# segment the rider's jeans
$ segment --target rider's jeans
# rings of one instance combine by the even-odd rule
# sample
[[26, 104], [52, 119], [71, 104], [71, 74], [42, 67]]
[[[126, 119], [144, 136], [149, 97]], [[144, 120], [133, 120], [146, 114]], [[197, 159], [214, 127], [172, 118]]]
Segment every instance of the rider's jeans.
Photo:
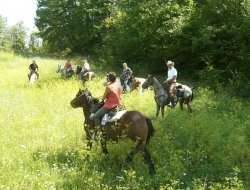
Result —
[[96, 126], [100, 126], [101, 124], [101, 120], [104, 115], [110, 111], [111, 110], [103, 107], [101, 108], [94, 114], [93, 118]]

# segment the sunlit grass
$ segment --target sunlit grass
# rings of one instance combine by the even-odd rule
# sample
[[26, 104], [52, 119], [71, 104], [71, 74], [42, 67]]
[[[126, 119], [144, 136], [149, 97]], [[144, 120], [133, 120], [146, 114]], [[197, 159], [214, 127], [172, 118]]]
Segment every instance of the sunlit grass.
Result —
[[190, 115], [185, 108], [182, 112], [178, 107], [174, 109], [165, 108], [165, 118], [155, 118], [156, 108], [153, 97], [153, 91], [147, 90], [141, 94], [136, 91], [122, 95], [122, 103], [128, 110], [139, 110], [148, 117], [152, 119], [156, 132], [148, 145], [156, 166], [157, 173], [153, 179], [148, 175], [148, 170], [141, 153], [137, 154], [132, 162], [128, 166], [124, 166], [124, 161], [133, 143], [128, 139], [115, 144], [109, 141], [108, 146], [110, 157], [106, 158], [101, 152], [100, 144], [95, 142], [91, 153], [85, 149], [86, 144], [83, 126], [83, 114], [80, 108], [74, 109], [70, 106], [70, 102], [75, 96], [79, 88], [88, 88], [92, 93], [94, 97], [101, 97], [105, 88], [102, 84], [103, 73], [100, 73], [96, 80], [82, 84], [79, 80], [74, 78], [67, 80], [62, 79], [59, 74], [55, 72], [57, 64], [63, 64], [62, 60], [36, 58], [40, 72], [40, 78], [34, 86], [29, 86], [27, 75], [29, 71], [28, 67], [32, 59], [15, 56], [14, 54], [0, 52], [0, 63], [4, 72], [0, 76], [0, 163], [0, 189], [148, 189], [184, 189], [188, 187], [196, 189], [230, 189], [243, 189], [242, 184], [247, 188], [250, 184], [249, 144], [250, 140], [250, 118], [249, 101], [232, 98], [226, 93], [215, 94], [212, 90], [202, 88], [195, 89], [195, 98], [192, 105], [194, 112]]

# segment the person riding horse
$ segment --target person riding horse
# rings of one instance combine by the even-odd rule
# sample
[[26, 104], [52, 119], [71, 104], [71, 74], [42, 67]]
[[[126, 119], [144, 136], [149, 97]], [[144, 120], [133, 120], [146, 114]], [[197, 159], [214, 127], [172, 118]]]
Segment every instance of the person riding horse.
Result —
[[65, 62], [64, 71], [65, 72], [64, 75], [71, 74], [75, 73], [74, 72], [71, 60], [68, 58], [66, 64]]
[[177, 102], [176, 89], [177, 70], [174, 67], [174, 62], [173, 62], [169, 60], [169, 61], [166, 62], [166, 64], [168, 68], [168, 74], [167, 79], [163, 84], [163, 85], [165, 88], [169, 98], [170, 103], [168, 104], [170, 107], [174, 107], [175, 106], [175, 102]]
[[84, 60], [84, 65], [83, 63], [82, 69], [80, 73], [80, 80], [83, 80], [83, 78], [85, 75], [86, 74], [90, 71], [90, 66], [88, 62], [86, 61], [88, 60]]
[[28, 75], [29, 81], [32, 74], [33, 73], [34, 73], [38, 76], [36, 77], [39, 78], [38, 69], [38, 65], [37, 65], [35, 60], [33, 60], [31, 64], [29, 66], [30, 73]]
[[129, 92], [130, 90], [130, 88], [128, 84], [128, 81], [131, 77], [133, 73], [131, 69], [127, 66], [127, 63], [123, 63], [123, 71], [120, 77], [121, 84], [123, 88], [123, 92]]
[[113, 109], [120, 105], [120, 98], [122, 91], [121, 85], [116, 82], [116, 75], [114, 72], [110, 72], [107, 76], [107, 82], [105, 91], [103, 95], [104, 105], [95, 113], [93, 117], [95, 124], [97, 127], [101, 127], [101, 120], [104, 115]]

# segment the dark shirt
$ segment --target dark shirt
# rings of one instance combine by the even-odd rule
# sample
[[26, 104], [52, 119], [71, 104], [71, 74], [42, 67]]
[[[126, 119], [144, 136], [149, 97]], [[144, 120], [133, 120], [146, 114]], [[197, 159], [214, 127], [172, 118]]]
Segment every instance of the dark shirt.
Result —
[[127, 80], [131, 77], [133, 72], [132, 71], [130, 68], [128, 68], [124, 70], [123, 71], [120, 78], [122, 80]]
[[34, 72], [37, 68], [38, 70], [38, 65], [36, 63], [32, 63], [31, 65], [30, 63], [29, 69], [33, 70]]

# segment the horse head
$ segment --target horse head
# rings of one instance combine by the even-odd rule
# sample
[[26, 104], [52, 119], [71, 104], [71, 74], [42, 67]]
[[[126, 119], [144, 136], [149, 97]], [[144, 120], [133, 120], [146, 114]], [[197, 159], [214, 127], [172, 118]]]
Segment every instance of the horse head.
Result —
[[78, 93], [77, 93], [75, 98], [73, 100], [72, 99], [70, 103], [73, 108], [75, 108], [87, 106], [91, 106], [93, 99], [92, 95], [91, 94], [87, 89], [83, 90], [79, 89]]
[[82, 66], [78, 65], [77, 66], [75, 73], [77, 75], [79, 75], [82, 69]]
[[142, 88], [145, 89], [153, 85], [154, 77], [153, 75], [148, 75], [148, 77], [147, 77], [145, 82], [142, 84]]

